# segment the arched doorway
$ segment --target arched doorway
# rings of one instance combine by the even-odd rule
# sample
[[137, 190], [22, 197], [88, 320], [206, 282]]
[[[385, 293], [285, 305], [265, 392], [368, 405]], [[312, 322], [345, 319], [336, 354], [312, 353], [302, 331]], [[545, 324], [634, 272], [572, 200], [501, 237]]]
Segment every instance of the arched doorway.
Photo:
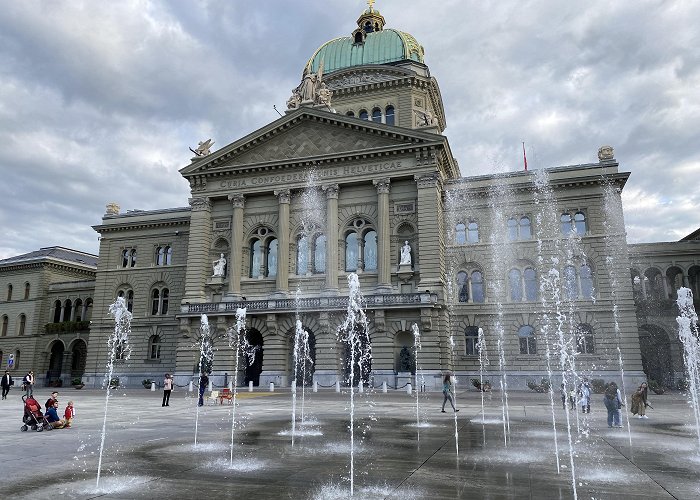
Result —
[[297, 386], [310, 386], [313, 381], [313, 375], [315, 370], [316, 354], [316, 346], [315, 335], [309, 330], [305, 328], [304, 330], [308, 337], [307, 345], [298, 345], [296, 373], [295, 372], [295, 343], [296, 331], [292, 330], [289, 335], [290, 350], [289, 371], [292, 375], [292, 380], [297, 380]]
[[368, 334], [361, 325], [356, 325], [354, 334], [355, 342], [352, 343], [352, 350], [351, 352], [349, 342], [345, 341], [344, 357], [343, 363], [346, 385], [350, 385], [350, 379], [351, 369], [353, 376], [352, 385], [355, 386], [359, 385], [360, 379], [364, 386], [369, 383], [372, 366], [371, 351], [371, 342]]
[[248, 343], [246, 347], [247, 352], [247, 356], [244, 358], [246, 363], [244, 385], [248, 385], [251, 380], [254, 386], [259, 386], [260, 382], [260, 374], [262, 373], [263, 361], [263, 338], [259, 331], [254, 329], [246, 330], [246, 339]]
[[640, 327], [639, 337], [643, 368], [644, 372], [649, 380], [653, 380], [666, 387], [672, 387], [674, 382], [674, 370], [672, 361], [670, 341], [667, 333], [662, 329], [654, 325], [645, 324]]
[[85, 370], [87, 351], [87, 347], [85, 341], [79, 339], [74, 342], [71, 351], [72, 355], [71, 364], [71, 372], [70, 374], [71, 380], [76, 379], [82, 379]]
[[47, 385], [51, 387], [60, 386], [64, 349], [63, 342], [57, 341], [52, 344], [50, 352], [49, 368], [47, 374]]

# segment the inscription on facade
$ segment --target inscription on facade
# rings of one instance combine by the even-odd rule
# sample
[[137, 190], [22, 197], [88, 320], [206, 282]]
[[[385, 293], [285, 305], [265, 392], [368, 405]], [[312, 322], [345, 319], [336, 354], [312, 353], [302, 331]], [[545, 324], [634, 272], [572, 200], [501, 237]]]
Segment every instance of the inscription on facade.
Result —
[[[220, 181], [220, 188], [229, 189], [270, 186], [288, 183], [305, 183], [308, 179], [308, 172], [302, 171], [247, 178], [224, 180]], [[316, 177], [321, 179], [362, 174], [381, 173], [394, 171], [402, 168], [402, 161], [397, 161], [373, 163], [361, 165], [356, 165], [340, 167], [316, 171]]]
[[415, 211], [415, 203], [413, 202], [407, 202], [405, 203], [399, 203], [395, 204], [394, 208], [394, 212], [397, 214], [407, 214], [414, 213]]

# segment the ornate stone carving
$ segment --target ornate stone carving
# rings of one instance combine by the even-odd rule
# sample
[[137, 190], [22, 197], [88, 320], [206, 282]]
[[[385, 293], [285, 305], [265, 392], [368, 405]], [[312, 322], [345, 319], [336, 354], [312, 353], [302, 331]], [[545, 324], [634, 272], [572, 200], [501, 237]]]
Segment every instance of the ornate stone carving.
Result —
[[310, 73], [305, 74], [299, 86], [292, 90], [292, 95], [287, 101], [288, 109], [295, 109], [304, 104], [319, 105], [330, 106], [332, 92], [322, 80], [323, 76], [323, 62], [322, 60], [317, 73]]
[[433, 171], [433, 173], [421, 176], [417, 175], [414, 178], [417, 182], [419, 189], [424, 188], [433, 188], [438, 185], [439, 179], [437, 173]]
[[106, 210], [105, 215], [119, 215], [120, 211], [120, 205], [114, 202], [111, 202], [106, 205]]
[[189, 148], [197, 157], [204, 156], [211, 154], [210, 150], [214, 143], [211, 138], [204, 141], [199, 141], [196, 149]]
[[367, 73], [357, 73], [347, 74], [341, 77], [327, 80], [327, 85], [329, 89], [334, 90], [361, 85], [376, 83], [394, 80], [404, 75], [398, 74], [393, 74], [388, 72], [378, 71], [377, 72]]
[[411, 265], [412, 261], [411, 256], [411, 247], [407, 239], [401, 249], [400, 261], [400, 265]]
[[389, 178], [386, 178], [382, 179], [374, 180], [373, 183], [376, 187], [378, 195], [379, 194], [389, 194], [390, 190], [390, 180]]
[[598, 157], [599, 161], [609, 161], [614, 160], [614, 150], [612, 146], [603, 146], [599, 148], [598, 153]]
[[195, 197], [188, 200], [190, 206], [193, 212], [200, 211], [210, 211], [212, 206], [208, 198], [200, 197]]
[[323, 186], [323, 190], [325, 191], [327, 200], [328, 199], [334, 198], [336, 199], [338, 198], [339, 190], [339, 185], [337, 184], [331, 184], [329, 185]]
[[228, 196], [228, 198], [234, 208], [244, 208], [245, 200], [245, 196], [242, 194], [233, 194]]
[[283, 189], [281, 190], [275, 190], [274, 193], [278, 197], [279, 203], [283, 203], [288, 204], [290, 203], [291, 195], [291, 193], [289, 189]]
[[417, 115], [417, 127], [429, 127], [438, 126], [439, 124], [437, 117], [435, 117], [431, 111], [427, 110], [413, 110]]

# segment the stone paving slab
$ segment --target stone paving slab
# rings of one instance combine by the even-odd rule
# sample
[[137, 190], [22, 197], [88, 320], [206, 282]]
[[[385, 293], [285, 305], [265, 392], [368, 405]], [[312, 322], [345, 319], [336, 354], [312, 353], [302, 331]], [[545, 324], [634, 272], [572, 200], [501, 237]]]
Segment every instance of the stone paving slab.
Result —
[[[59, 396], [61, 403], [74, 399], [77, 419], [73, 428], [46, 432], [20, 432], [22, 407], [17, 391], [0, 404], [0, 496], [4, 498], [147, 499], [290, 498], [329, 499], [350, 497], [350, 473], [349, 392], [306, 392], [304, 404], [305, 424], [301, 426], [301, 393], [297, 399], [297, 432], [291, 444], [291, 395], [288, 389], [274, 393], [242, 391], [236, 405], [233, 458], [231, 463], [231, 438], [232, 404], [206, 406], [199, 409], [197, 443], [194, 447], [196, 401], [183, 391], [174, 391], [169, 408], [160, 407], [161, 394], [143, 390], [115, 390], [109, 402], [100, 489], [95, 486], [105, 399], [104, 392], [64, 389]], [[611, 498], [700, 499], [700, 446], [686, 399], [678, 393], [657, 397], [648, 420], [629, 419], [629, 429], [608, 429], [602, 401], [587, 415], [555, 408], [559, 470], [549, 396], [524, 392], [509, 393], [510, 432], [504, 435], [500, 395], [491, 393], [485, 400], [483, 417], [479, 392], [458, 393], [459, 413], [440, 413], [441, 393], [422, 393], [418, 398], [420, 425], [416, 427], [416, 397], [398, 392], [355, 394], [355, 449], [353, 469], [353, 498], [446, 499], [525, 499]], [[571, 430], [575, 489], [572, 479], [567, 413]], [[37, 392], [39, 402], [47, 400], [49, 389]]]

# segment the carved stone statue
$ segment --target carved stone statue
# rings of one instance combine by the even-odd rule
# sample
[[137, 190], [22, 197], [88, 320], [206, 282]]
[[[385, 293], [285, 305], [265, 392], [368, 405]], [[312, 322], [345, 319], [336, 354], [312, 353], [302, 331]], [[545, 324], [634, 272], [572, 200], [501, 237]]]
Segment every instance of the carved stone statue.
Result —
[[316, 74], [308, 73], [310, 74], [305, 75], [300, 85], [299, 89], [299, 93], [301, 97], [302, 102], [312, 102], [315, 100], [316, 90], [318, 79]]
[[287, 105], [288, 109], [297, 109], [300, 105], [302, 101], [301, 95], [298, 88], [292, 89], [292, 93], [291, 97], [287, 100]]
[[403, 346], [399, 354], [399, 363], [398, 372], [412, 372], [413, 368], [414, 362], [412, 354], [407, 346]]
[[435, 117], [431, 111], [427, 110], [415, 110], [418, 116], [418, 126], [421, 127], [437, 126], [439, 123], [437, 117]]
[[603, 161], [614, 160], [614, 150], [612, 146], [603, 146], [599, 148], [598, 155], [599, 161]]
[[405, 241], [405, 243], [401, 249], [401, 252], [400, 265], [410, 265], [412, 261], [411, 256], [411, 247], [408, 241]]
[[199, 141], [197, 149], [188, 148], [197, 156], [205, 156], [211, 154], [210, 150], [214, 143], [211, 138], [205, 141]]
[[321, 82], [320, 87], [318, 93], [318, 104], [328, 106], [330, 107], [332, 92], [329, 90], [324, 82]]
[[213, 262], [213, 277], [225, 277], [225, 272], [226, 260], [222, 252], [219, 259]]

